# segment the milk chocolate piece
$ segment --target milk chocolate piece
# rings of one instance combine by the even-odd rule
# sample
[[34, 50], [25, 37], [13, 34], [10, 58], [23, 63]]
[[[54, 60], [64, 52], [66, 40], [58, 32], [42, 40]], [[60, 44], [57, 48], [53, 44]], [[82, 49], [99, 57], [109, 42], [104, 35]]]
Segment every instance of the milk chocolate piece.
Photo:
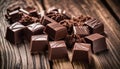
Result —
[[85, 22], [85, 25], [89, 26], [90, 30], [90, 33], [100, 33], [100, 34], [104, 33], [104, 26], [102, 22], [100, 20], [96, 19], [92, 18], [94, 19], [90, 19]]
[[25, 36], [28, 41], [30, 41], [32, 35], [44, 34], [43, 33], [43, 31], [45, 27], [39, 23], [35, 23], [28, 25], [25, 31]]
[[48, 51], [49, 53], [48, 58], [49, 56], [49, 60], [60, 59], [68, 59], [68, 55], [66, 46], [64, 41], [52, 41], [48, 43], [50, 44], [49, 47], [49, 51]]
[[6, 38], [7, 40], [14, 44], [17, 44], [21, 42], [23, 38], [22, 35], [23, 37], [23, 32], [25, 28], [25, 26], [24, 26], [18, 22], [17, 22], [13, 24], [9, 27], [7, 27]]
[[47, 50], [48, 46], [48, 36], [46, 35], [33, 35], [31, 39], [30, 48], [31, 53], [35, 53], [44, 52]]
[[91, 48], [93, 53], [98, 53], [107, 49], [106, 41], [104, 36], [97, 33], [90, 35], [85, 37], [85, 39], [87, 43], [91, 43]]
[[65, 38], [67, 34], [67, 30], [66, 27], [63, 26], [57, 23], [49, 23], [51, 24], [47, 24], [47, 26], [45, 30], [45, 31], [52, 40], [59, 40]]
[[10, 23], [18, 22], [22, 17], [23, 14], [18, 10], [16, 10], [11, 12], [7, 15], [10, 17], [9, 21], [10, 19]]
[[73, 50], [72, 61], [72, 62], [76, 62], [89, 63], [91, 62], [91, 47], [90, 49], [91, 45], [90, 44], [84, 43], [75, 43]]
[[78, 36], [82, 37], [86, 36], [90, 34], [88, 27], [89, 26], [73, 26], [73, 31], [75, 35], [80, 35]]

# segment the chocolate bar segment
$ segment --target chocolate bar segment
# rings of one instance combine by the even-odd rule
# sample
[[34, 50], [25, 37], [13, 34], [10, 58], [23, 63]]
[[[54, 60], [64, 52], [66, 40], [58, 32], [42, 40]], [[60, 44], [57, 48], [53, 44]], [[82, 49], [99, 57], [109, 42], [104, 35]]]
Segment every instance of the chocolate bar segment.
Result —
[[89, 63], [91, 62], [91, 45], [87, 43], [75, 43], [73, 50], [72, 60], [70, 61], [75, 62]]
[[104, 36], [97, 33], [90, 35], [85, 37], [86, 42], [91, 44], [91, 48], [93, 53], [98, 53], [102, 51], [107, 50], [107, 48], [106, 41]]
[[23, 37], [22, 37], [24, 33], [23, 32], [25, 28], [25, 26], [24, 26], [18, 22], [17, 22], [13, 24], [9, 27], [7, 27], [6, 38], [7, 40], [14, 44], [16, 44], [20, 43], [23, 39]]
[[29, 42], [30, 40], [32, 35], [36, 35], [43, 34], [43, 29], [44, 31], [45, 27], [39, 23], [34, 23], [29, 25], [28, 25], [25, 31], [25, 37]]
[[104, 33], [104, 26], [102, 22], [100, 20], [92, 18], [92, 19], [87, 20], [85, 23], [85, 25], [89, 26], [90, 30], [90, 33], [100, 33], [100, 34]]
[[65, 38], [67, 34], [67, 30], [66, 27], [63, 26], [57, 23], [51, 23], [47, 25], [45, 31], [52, 40], [59, 40]]
[[47, 50], [48, 46], [48, 36], [46, 35], [33, 35], [31, 39], [30, 48], [31, 53], [35, 53], [44, 52]]
[[52, 41], [48, 43], [50, 44], [49, 47], [49, 51], [48, 51], [49, 53], [48, 58], [49, 56], [49, 60], [62, 59], [68, 59], [68, 55], [66, 46], [64, 41]]
[[80, 35], [78, 36], [82, 37], [86, 36], [90, 34], [88, 26], [73, 26], [73, 31], [75, 35]]

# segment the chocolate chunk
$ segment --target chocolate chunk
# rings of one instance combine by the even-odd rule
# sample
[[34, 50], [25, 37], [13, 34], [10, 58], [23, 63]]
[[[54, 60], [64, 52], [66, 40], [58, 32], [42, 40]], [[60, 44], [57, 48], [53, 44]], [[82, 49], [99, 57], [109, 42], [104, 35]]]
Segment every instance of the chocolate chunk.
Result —
[[23, 38], [22, 39], [24, 28], [25, 30], [25, 26], [24, 26], [18, 22], [15, 23], [14, 23], [9, 27], [7, 27], [6, 38], [7, 40], [14, 44], [17, 44], [21, 42]]
[[48, 36], [46, 35], [33, 35], [31, 39], [30, 47], [31, 53], [35, 53], [44, 52], [47, 50], [48, 46]]
[[49, 60], [60, 59], [68, 59], [68, 55], [66, 46], [64, 41], [53, 41], [49, 42], [50, 46], [49, 44], [49, 48], [48, 52], [49, 50], [48, 54], [49, 52], [48, 58], [49, 56]]
[[10, 17], [9, 21], [10, 19], [10, 23], [18, 22], [22, 17], [23, 14], [18, 10], [16, 10], [11, 12], [7, 15]]
[[72, 60], [70, 61], [75, 62], [89, 63], [91, 62], [91, 45], [86, 43], [75, 43], [73, 50]]
[[42, 18], [42, 24], [45, 26], [50, 23], [55, 22], [55, 23], [57, 22], [52, 19], [44, 15]]
[[85, 26], [86, 25], [90, 27], [90, 33], [100, 33], [100, 34], [104, 33], [104, 26], [102, 22], [100, 20], [96, 19], [92, 18], [94, 19], [89, 19], [89, 20], [85, 22]]
[[28, 25], [25, 31], [25, 36], [28, 41], [30, 41], [31, 36], [34, 35], [43, 34], [43, 31], [45, 27], [39, 23], [35, 23]]
[[107, 49], [106, 40], [105, 42], [105, 37], [97, 33], [90, 35], [85, 37], [85, 39], [87, 43], [91, 43], [92, 52], [94, 53], [98, 53]]
[[49, 23], [51, 24], [47, 24], [45, 31], [52, 40], [59, 40], [65, 38], [67, 34], [67, 30], [66, 27], [63, 26], [57, 23]]
[[89, 31], [88, 26], [73, 26], [73, 31], [75, 35], [80, 35], [78, 36], [82, 37], [86, 36], [90, 34]]

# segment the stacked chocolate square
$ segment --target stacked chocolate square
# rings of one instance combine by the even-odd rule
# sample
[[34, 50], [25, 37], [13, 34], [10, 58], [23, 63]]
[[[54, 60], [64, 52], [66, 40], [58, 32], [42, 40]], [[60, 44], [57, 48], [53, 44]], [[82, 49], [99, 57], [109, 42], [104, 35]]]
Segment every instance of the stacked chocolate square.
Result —
[[72, 50], [72, 54], [73, 54], [71, 61], [74, 62], [78, 62], [76, 61], [90, 63], [91, 61], [91, 52], [96, 53], [98, 53], [107, 49], [105, 38], [102, 34], [104, 33], [104, 27], [103, 23], [99, 20], [91, 17], [86, 16], [72, 17], [69, 15], [64, 11], [60, 9], [51, 9], [43, 14], [38, 14], [37, 10], [35, 8], [31, 7], [22, 8], [18, 6], [14, 6], [14, 7], [11, 8], [11, 7], [7, 9], [6, 19], [8, 20], [11, 25], [8, 28], [7, 26], [6, 39], [9, 41], [14, 44], [18, 44], [22, 42], [24, 40], [28, 40], [26, 41], [30, 42], [30, 50], [32, 54], [36, 53], [48, 51], [48, 54], [49, 60], [60, 59], [69, 59], [67, 51], [68, 48]]

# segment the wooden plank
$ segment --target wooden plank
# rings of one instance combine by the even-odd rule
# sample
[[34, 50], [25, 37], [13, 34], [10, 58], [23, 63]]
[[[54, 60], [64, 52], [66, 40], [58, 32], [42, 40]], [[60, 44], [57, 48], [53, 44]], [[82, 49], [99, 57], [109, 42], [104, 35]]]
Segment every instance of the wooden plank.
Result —
[[[120, 11], [119, 13], [120, 9], [119, 6], [120, 8], [120, 3], [119, 5], [120, 1], [118, 0], [105, 0], [103, 1], [102, 1], [107, 8], [110, 12], [115, 18], [118, 22], [120, 22]], [[119, 24], [120, 24], [120, 23], [119, 23]]]

